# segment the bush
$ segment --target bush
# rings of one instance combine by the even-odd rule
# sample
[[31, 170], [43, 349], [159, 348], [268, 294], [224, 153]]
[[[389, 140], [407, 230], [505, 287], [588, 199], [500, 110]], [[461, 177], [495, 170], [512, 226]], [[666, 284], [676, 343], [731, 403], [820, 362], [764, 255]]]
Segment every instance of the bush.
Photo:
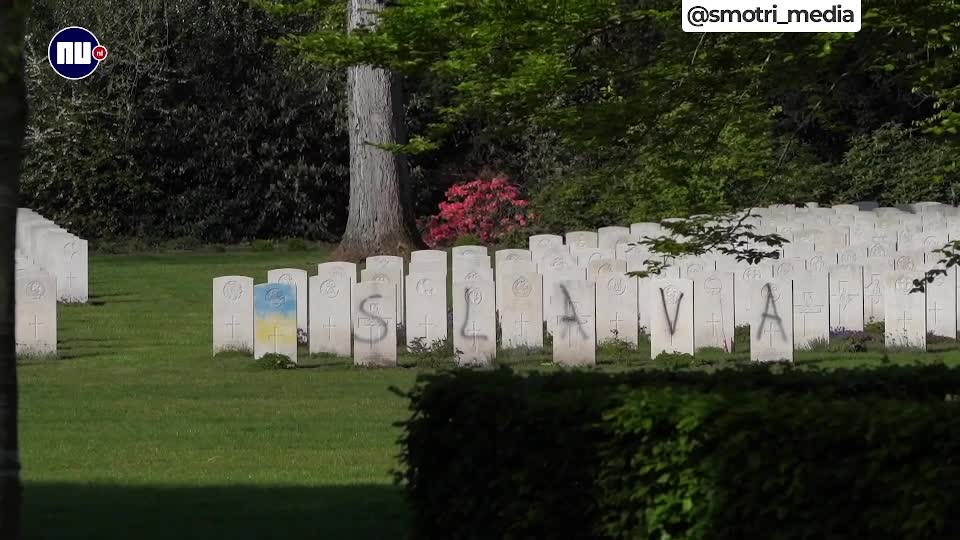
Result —
[[[325, 240], [336, 238], [346, 221], [348, 147], [344, 130], [343, 74], [303, 64], [293, 53], [280, 49], [272, 39], [317, 24], [311, 16], [279, 19], [245, 0], [209, 3], [200, 1], [118, 3], [100, 0], [79, 3], [34, 0], [29, 21], [27, 64], [31, 118], [20, 201], [88, 239], [145, 236], [160, 239], [191, 237], [203, 242], [238, 243], [252, 238], [296, 236]], [[60, 79], [46, 61], [48, 41], [56, 31], [71, 24], [92, 28], [114, 54], [81, 84]]]
[[960, 464], [951, 458], [960, 448], [958, 407], [953, 403], [909, 402], [877, 399], [829, 400], [808, 396], [784, 398], [763, 392], [709, 395], [662, 390], [637, 390], [624, 397], [624, 403], [603, 415], [607, 438], [601, 444], [599, 486], [602, 537], [611, 538], [676, 538], [712, 540], [763, 538], [800, 539], [814, 538], [885, 539], [956, 538], [960, 533], [960, 522], [953, 517], [960, 506]]
[[519, 188], [503, 177], [496, 177], [488, 180], [480, 179], [454, 185], [446, 191], [447, 201], [439, 203], [440, 213], [423, 220], [424, 241], [432, 248], [443, 247], [465, 235], [474, 235], [487, 244], [495, 242], [505, 235], [527, 226], [533, 217], [526, 209], [528, 202], [520, 197]]
[[250, 246], [252, 251], [257, 252], [270, 252], [274, 251], [274, 243], [269, 240], [254, 240]]
[[254, 366], [259, 369], [268, 370], [275, 370], [296, 369], [298, 365], [287, 356], [279, 354], [267, 354], [254, 361]]
[[470, 234], [465, 234], [457, 238], [453, 245], [455, 247], [473, 245], [482, 245], [483, 243], [481, 239], [478, 236]]
[[683, 538], [693, 539], [806, 538], [945, 538], [960, 535], [960, 527], [950, 516], [959, 508], [956, 453], [960, 449], [959, 424], [955, 401], [944, 400], [960, 392], [960, 370], [937, 366], [818, 372], [753, 365], [715, 373], [654, 371], [617, 374], [573, 372], [519, 376], [505, 369], [489, 372], [459, 371], [422, 377], [410, 393], [412, 415], [403, 425], [400, 479], [412, 508], [412, 537], [430, 539], [475, 538]]
[[308, 251], [309, 247], [306, 241], [302, 239], [297, 238], [293, 238], [288, 240], [287, 245], [287, 250], [291, 252], [299, 252]]

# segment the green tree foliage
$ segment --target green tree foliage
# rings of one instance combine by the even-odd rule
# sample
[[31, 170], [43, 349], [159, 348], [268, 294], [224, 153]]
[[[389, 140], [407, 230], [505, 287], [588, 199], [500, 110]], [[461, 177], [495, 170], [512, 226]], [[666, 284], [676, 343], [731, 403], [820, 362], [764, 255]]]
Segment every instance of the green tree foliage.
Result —
[[[417, 125], [408, 152], [448, 151], [450, 141], [510, 149], [527, 157], [527, 165], [506, 171], [533, 190], [550, 228], [581, 227], [731, 209], [772, 202], [841, 202], [849, 195], [850, 167], [839, 166], [857, 142], [888, 123], [906, 126], [923, 153], [943, 151], [954, 143], [933, 140], [932, 136], [956, 134], [958, 52], [954, 44], [960, 18], [960, 4], [946, 0], [917, 5], [889, 0], [864, 5], [863, 31], [853, 34], [689, 34], [681, 31], [680, 4], [672, 1], [544, 0], [400, 0], [387, 9], [377, 34], [346, 36], [335, 28], [291, 36], [285, 43], [328, 67], [370, 62], [405, 72], [424, 93], [430, 120]], [[309, 10], [325, 3], [313, 1], [294, 5]], [[492, 159], [507, 169], [516, 162]], [[881, 170], [856, 173], [876, 176]]]
[[[173, 3], [156, 1], [118, 4], [99, 0], [80, 3], [40, 0], [34, 5], [28, 42], [29, 93], [33, 114], [28, 133], [28, 157], [21, 201], [88, 237], [139, 236], [147, 238], [192, 237], [208, 241], [233, 242], [251, 238], [293, 236], [332, 240], [342, 229], [346, 197], [346, 139], [343, 132], [342, 75], [305, 65], [269, 42], [283, 33], [311, 28], [316, 19], [306, 16], [279, 21], [244, 1], [210, 3], [191, 0]], [[67, 25], [83, 25], [95, 32], [112, 53], [90, 78], [77, 82], [62, 80], [47, 65], [46, 48], [52, 33]]]

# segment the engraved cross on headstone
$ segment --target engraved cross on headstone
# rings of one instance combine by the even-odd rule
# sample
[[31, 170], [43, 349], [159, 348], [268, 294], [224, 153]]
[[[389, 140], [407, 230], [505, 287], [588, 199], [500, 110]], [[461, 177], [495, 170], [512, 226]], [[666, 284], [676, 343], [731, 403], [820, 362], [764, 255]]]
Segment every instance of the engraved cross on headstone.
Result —
[[722, 320], [718, 316], [718, 314], [714, 312], [712, 315], [711, 319], [707, 321], [711, 325], [713, 337], [717, 337], [718, 332], [718, 328]]
[[477, 321], [471, 321], [471, 328], [467, 329], [468, 337], [471, 337], [473, 341], [473, 352], [479, 352], [479, 346], [478, 341], [480, 337], [480, 330], [477, 326]]
[[436, 324], [430, 322], [430, 317], [428, 313], [424, 317], [423, 322], [419, 324], [424, 330], [424, 336], [428, 341], [430, 337], [430, 331], [429, 329], [436, 326]]
[[519, 337], [524, 337], [525, 333], [525, 327], [530, 321], [525, 318], [525, 313], [521, 313], [519, 319], [515, 322], [516, 330], [515, 335]]
[[40, 322], [38, 316], [34, 315], [33, 319], [35, 320], [30, 324], [34, 329], [35, 335], [35, 339], [39, 340], [39, 328], [40, 326], [44, 326], [44, 323]]
[[328, 322], [324, 323], [323, 328], [328, 330], [328, 342], [332, 340], [332, 330], [338, 327], [334, 324], [332, 316], [328, 316]]
[[240, 325], [237, 321], [237, 317], [234, 313], [231, 316], [231, 321], [226, 323], [226, 326], [231, 328], [231, 341], [236, 339], [235, 331], [236, 333], [236, 327]]

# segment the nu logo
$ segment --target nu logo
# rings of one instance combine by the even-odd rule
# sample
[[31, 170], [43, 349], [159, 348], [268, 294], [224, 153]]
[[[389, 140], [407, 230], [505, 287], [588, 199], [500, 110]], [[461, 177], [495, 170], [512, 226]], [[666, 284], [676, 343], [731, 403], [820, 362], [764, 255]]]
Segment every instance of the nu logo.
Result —
[[107, 56], [107, 49], [100, 44], [96, 36], [87, 29], [80, 27], [68, 27], [59, 31], [51, 40], [48, 51], [48, 59], [54, 71], [66, 79], [75, 80], [83, 79], [92, 74]]

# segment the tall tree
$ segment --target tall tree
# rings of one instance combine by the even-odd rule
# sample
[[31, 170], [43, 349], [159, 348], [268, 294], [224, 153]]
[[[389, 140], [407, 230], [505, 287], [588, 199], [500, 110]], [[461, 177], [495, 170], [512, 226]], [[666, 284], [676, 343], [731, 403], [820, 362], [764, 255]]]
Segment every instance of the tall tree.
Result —
[[23, 57], [24, 24], [27, 12], [27, 0], [0, 0], [0, 538], [14, 540], [20, 538], [20, 517], [21, 495], [19, 450], [18, 445], [18, 402], [14, 324], [14, 304], [15, 284], [14, 259], [18, 188], [27, 113]]
[[[335, 256], [343, 260], [360, 260], [368, 255], [383, 254], [403, 255], [419, 246], [414, 224], [410, 194], [408, 166], [404, 155], [391, 151], [390, 147], [405, 143], [404, 112], [402, 82], [399, 76], [392, 71], [370, 65], [356, 65], [348, 68], [350, 172], [350, 192], [347, 226]], [[347, 18], [348, 32], [373, 30], [384, 5], [384, 0], [349, 0]]]

